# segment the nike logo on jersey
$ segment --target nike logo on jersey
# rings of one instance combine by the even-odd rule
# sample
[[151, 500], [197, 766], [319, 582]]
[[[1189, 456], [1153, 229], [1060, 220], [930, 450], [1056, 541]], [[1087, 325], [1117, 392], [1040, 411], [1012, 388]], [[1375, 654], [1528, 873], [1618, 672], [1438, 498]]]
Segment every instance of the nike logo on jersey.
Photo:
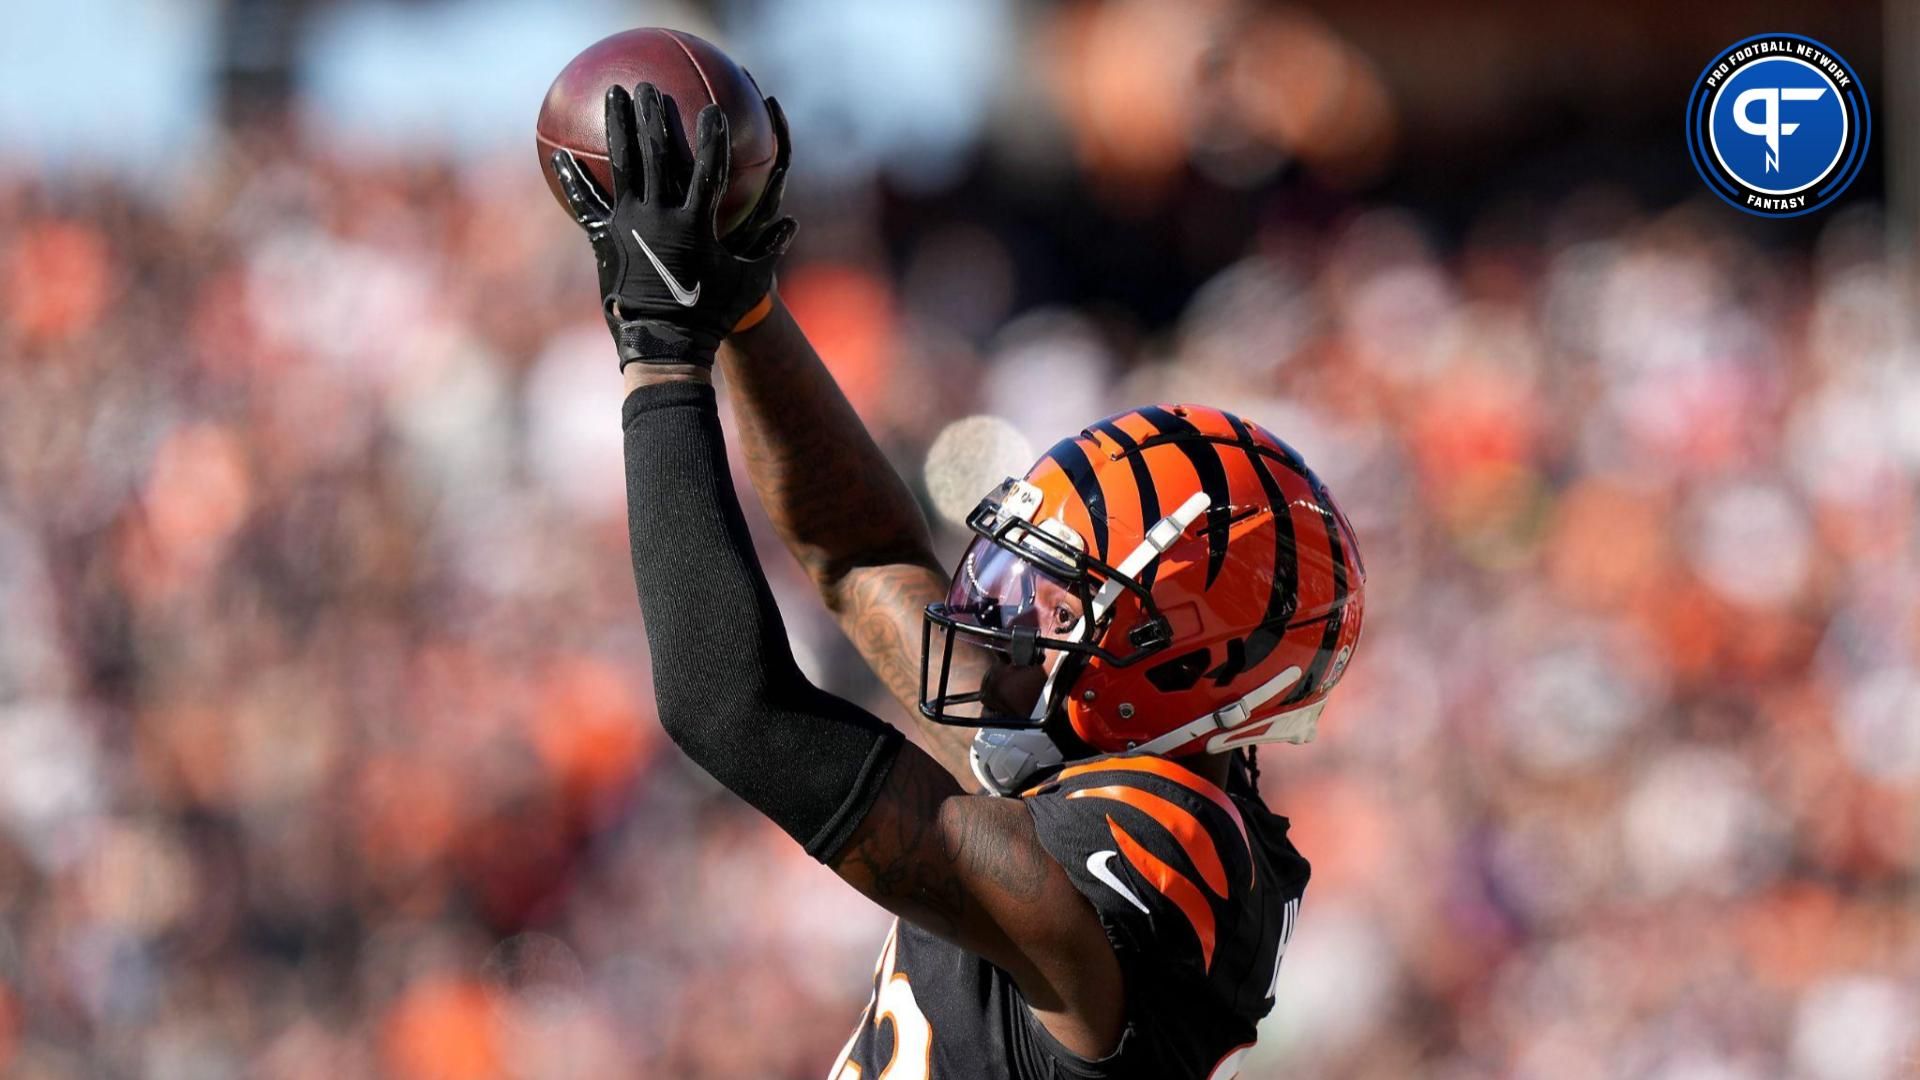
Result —
[[1141, 900], [1114, 872], [1108, 864], [1119, 853], [1113, 849], [1093, 852], [1087, 859], [1086, 865], [1090, 874], [1122, 896], [1143, 913], [1150, 913], [1148, 907]]
[[701, 284], [697, 281], [690, 290], [682, 285], [655, 254], [636, 230], [630, 231], [644, 254], [665, 283], [674, 300], [682, 306], [691, 307], [698, 303], [701, 292]]

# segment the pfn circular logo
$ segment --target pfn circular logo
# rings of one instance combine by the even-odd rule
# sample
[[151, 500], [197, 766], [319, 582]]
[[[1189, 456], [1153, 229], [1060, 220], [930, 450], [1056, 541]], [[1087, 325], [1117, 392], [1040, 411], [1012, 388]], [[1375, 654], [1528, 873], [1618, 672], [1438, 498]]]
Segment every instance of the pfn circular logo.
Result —
[[1867, 99], [1853, 68], [1819, 41], [1795, 34], [1764, 34], [1735, 43], [1711, 60], [1695, 85], [1688, 106], [1689, 148], [1695, 167], [1716, 195], [1743, 211], [1766, 217], [1793, 217], [1819, 210], [1841, 195], [1865, 165], [1871, 125]]

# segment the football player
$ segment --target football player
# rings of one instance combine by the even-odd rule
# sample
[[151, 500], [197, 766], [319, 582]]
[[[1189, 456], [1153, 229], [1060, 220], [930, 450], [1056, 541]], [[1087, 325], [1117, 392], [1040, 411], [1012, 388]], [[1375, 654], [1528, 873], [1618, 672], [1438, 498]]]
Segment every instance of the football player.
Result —
[[[550, 161], [597, 256], [604, 309], [627, 385], [623, 417], [632, 555], [664, 729], [692, 759], [897, 919], [876, 967], [872, 998], [828, 1075], [834, 1080], [1079, 1077], [1232, 1078], [1270, 1005], [1309, 869], [1259, 795], [1248, 749], [1262, 742], [1306, 742], [1361, 633], [1364, 573], [1351, 527], [1302, 458], [1262, 428], [1216, 408], [1170, 405], [1123, 412], [1059, 442], [1025, 475], [988, 492], [967, 521], [974, 538], [951, 576], [937, 566], [925, 520], [774, 293], [774, 264], [795, 231], [777, 212], [789, 154], [784, 121], [772, 100], [780, 155], [763, 201], [743, 227], [719, 239], [714, 216], [728, 176], [727, 119], [712, 105], [698, 114], [691, 161], [673, 153], [668, 100], [647, 84], [606, 95], [613, 192], [603, 192], [565, 151]], [[712, 382], [720, 356], [745, 436], [749, 473], [774, 522], [862, 653], [917, 720], [918, 744], [859, 707], [811, 684], [797, 668], [732, 487]]]

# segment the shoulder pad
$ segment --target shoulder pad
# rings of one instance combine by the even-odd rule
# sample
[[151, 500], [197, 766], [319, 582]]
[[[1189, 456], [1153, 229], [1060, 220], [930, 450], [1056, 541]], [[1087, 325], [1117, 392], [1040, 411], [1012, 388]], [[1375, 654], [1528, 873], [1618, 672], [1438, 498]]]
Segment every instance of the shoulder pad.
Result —
[[1099, 913], [1118, 950], [1155, 951], [1155, 927], [1161, 938], [1182, 932], [1170, 927], [1183, 926], [1197, 944], [1200, 971], [1212, 969], [1216, 945], [1237, 907], [1255, 887], [1257, 869], [1247, 828], [1239, 809], [1222, 789], [1178, 764], [1157, 756], [1107, 758], [1067, 768], [1051, 781], [1026, 793], [1041, 841]]

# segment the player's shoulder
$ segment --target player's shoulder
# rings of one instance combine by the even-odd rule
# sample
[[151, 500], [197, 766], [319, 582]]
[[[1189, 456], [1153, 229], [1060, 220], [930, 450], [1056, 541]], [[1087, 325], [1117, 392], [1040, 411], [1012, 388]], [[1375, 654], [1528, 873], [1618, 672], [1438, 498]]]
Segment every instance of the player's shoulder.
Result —
[[1216, 895], [1230, 895], [1237, 880], [1246, 879], [1252, 862], [1253, 839], [1245, 810], [1224, 789], [1175, 761], [1150, 755], [1104, 757], [1069, 767], [1023, 796], [1043, 826], [1054, 825], [1064, 841], [1083, 834], [1100, 849], [1114, 848], [1136, 863], [1178, 855], [1194, 882], [1210, 887]]
[[1308, 867], [1286, 840], [1286, 821], [1267, 812], [1256, 798], [1237, 797], [1175, 761], [1152, 755], [1106, 757], [1072, 766], [1022, 796], [1033, 817], [1039, 840], [1095, 908], [1119, 952], [1176, 956], [1210, 972], [1218, 950], [1257, 932], [1265, 917], [1300, 896]]

